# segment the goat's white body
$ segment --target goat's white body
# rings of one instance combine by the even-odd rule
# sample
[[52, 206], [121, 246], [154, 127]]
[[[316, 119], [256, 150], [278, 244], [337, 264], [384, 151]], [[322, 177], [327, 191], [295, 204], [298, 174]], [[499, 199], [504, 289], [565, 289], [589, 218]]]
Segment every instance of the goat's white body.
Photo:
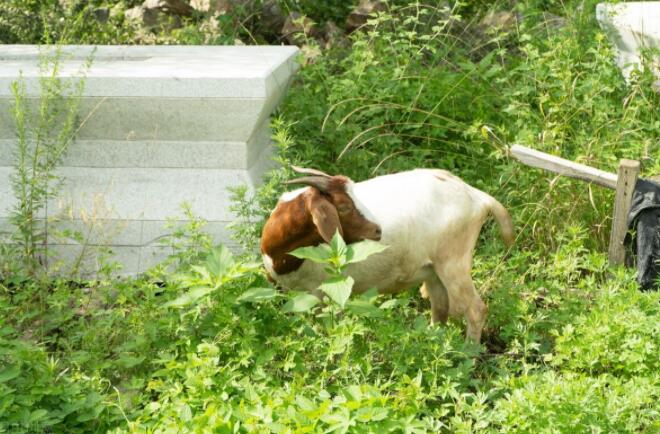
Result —
[[[468, 324], [467, 335], [479, 341], [487, 309], [476, 291], [470, 275], [473, 253], [482, 225], [491, 212], [496, 216], [506, 242], [512, 242], [513, 234], [510, 217], [502, 205], [486, 193], [472, 187], [445, 170], [417, 169], [411, 171], [382, 176], [347, 186], [347, 192], [360, 212], [369, 220], [379, 225], [382, 231], [381, 243], [387, 245], [387, 249], [361, 262], [349, 265], [347, 272], [356, 281], [353, 290], [356, 294], [375, 287], [381, 292], [397, 292], [423, 283], [422, 294], [430, 298], [433, 320], [444, 322], [448, 315], [455, 316], [464, 315]], [[315, 291], [327, 277], [322, 265], [306, 260], [296, 271], [281, 275], [275, 274], [270, 258], [264, 255], [264, 262], [271, 275], [281, 286], [291, 289]], [[292, 193], [282, 196], [281, 201], [290, 200]]]
[[[355, 279], [354, 292], [360, 293], [374, 287], [383, 292], [397, 292], [433, 279], [436, 274], [442, 274], [442, 282], [449, 292], [449, 315], [463, 314], [476, 294], [461, 290], [453, 290], [451, 267], [470, 272], [472, 255], [480, 230], [492, 207], [494, 199], [445, 171], [429, 169], [419, 169], [411, 171], [383, 176], [353, 184], [347, 190], [358, 208], [366, 218], [378, 224], [382, 231], [381, 243], [389, 247], [383, 252], [373, 255], [363, 262], [349, 265], [347, 272]], [[323, 266], [306, 260], [297, 271], [278, 276], [269, 270], [278, 283], [287, 288], [314, 291], [326, 277]], [[267, 266], [269, 257], [264, 259]]]

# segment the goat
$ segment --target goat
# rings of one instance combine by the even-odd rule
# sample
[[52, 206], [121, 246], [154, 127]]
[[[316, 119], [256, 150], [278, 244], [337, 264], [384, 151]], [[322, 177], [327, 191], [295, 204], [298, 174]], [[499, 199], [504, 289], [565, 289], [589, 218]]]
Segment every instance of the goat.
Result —
[[323, 267], [311, 261], [304, 261], [287, 254], [296, 248], [328, 242], [336, 228], [348, 243], [365, 239], [380, 240], [388, 249], [347, 267], [347, 272], [355, 281], [353, 291], [358, 294], [374, 287], [383, 293], [394, 293], [422, 284], [420, 290], [423, 297], [431, 299], [432, 323], [446, 323], [448, 317], [464, 316], [467, 323], [466, 336], [479, 342], [488, 309], [477, 292], [471, 277], [473, 253], [482, 225], [491, 213], [499, 225], [502, 238], [508, 247], [514, 242], [514, 231], [510, 214], [497, 200], [446, 171], [437, 169], [419, 169], [382, 176], [356, 183], [343, 176], [331, 176], [317, 170], [294, 168], [297, 172], [309, 175], [287, 183], [309, 186], [282, 195], [263, 230], [260, 250], [269, 276], [282, 287], [315, 291], [326, 277]]

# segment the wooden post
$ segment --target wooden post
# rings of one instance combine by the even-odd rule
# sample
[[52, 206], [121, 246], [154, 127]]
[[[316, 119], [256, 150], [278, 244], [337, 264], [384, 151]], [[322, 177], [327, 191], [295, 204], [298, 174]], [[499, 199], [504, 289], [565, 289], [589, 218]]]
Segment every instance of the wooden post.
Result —
[[625, 258], [624, 239], [627, 232], [627, 218], [630, 210], [633, 193], [640, 169], [640, 163], [634, 160], [622, 159], [619, 164], [612, 226], [610, 236], [608, 256], [610, 265], [623, 265]]
[[590, 182], [616, 190], [613, 218], [608, 252], [608, 256], [610, 265], [623, 265], [625, 260], [624, 238], [627, 232], [627, 218], [630, 208], [633, 194], [640, 168], [640, 163], [634, 160], [622, 159], [620, 163], [617, 175], [557, 157], [519, 145], [513, 145], [511, 149], [511, 154], [524, 164]]

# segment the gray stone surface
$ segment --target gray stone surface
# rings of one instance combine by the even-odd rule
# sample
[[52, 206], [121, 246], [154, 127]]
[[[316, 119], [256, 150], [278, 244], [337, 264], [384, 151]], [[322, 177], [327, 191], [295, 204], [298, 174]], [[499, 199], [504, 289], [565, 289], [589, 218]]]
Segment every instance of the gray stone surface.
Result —
[[[54, 253], [48, 265], [67, 264], [60, 271], [65, 275], [76, 262], [82, 275], [92, 273], [99, 267], [98, 254], [110, 247], [123, 267], [122, 274], [139, 273], [171, 252], [164, 238], [174, 231], [165, 227], [170, 217], [185, 225], [180, 204], [190, 203], [194, 215], [208, 221], [206, 229], [216, 241], [234, 246], [226, 226], [234, 217], [228, 208], [230, 195], [228, 188], [244, 184], [251, 188], [259, 183], [264, 172], [274, 165], [271, 156], [269, 116], [281, 100], [296, 68], [296, 47], [103, 46], [96, 49], [78, 114], [83, 124], [57, 173], [64, 180], [61, 193], [48, 204], [49, 249]], [[16, 140], [11, 110], [14, 103], [9, 87], [21, 73], [26, 87], [29, 106], [35, 114], [39, 98], [38, 48], [34, 46], [0, 46], [0, 237], [7, 237], [9, 215], [15, 203], [10, 185]], [[74, 83], [83, 64], [94, 49], [84, 46], [63, 47], [61, 77]]]
[[[136, 220], [112, 218], [106, 215], [85, 217], [85, 219], [72, 219], [64, 213], [58, 216], [51, 217], [48, 222], [48, 245], [75, 245], [82, 244], [92, 246], [152, 247], [166, 247], [170, 245], [170, 236], [177, 230], [183, 227], [187, 222], [180, 212], [169, 220]], [[235, 246], [235, 242], [229, 241], [230, 235], [227, 226], [231, 221], [205, 221], [203, 230], [209, 234], [214, 242], [218, 243], [222, 242], [231, 246]], [[13, 229], [8, 218], [0, 218], [0, 240], [9, 241], [8, 235]], [[46, 226], [46, 219], [37, 219], [36, 225], [40, 231], [44, 231]]]
[[[65, 46], [62, 50], [62, 57], [66, 60], [61, 69], [61, 77], [77, 77], [86, 60], [91, 57], [93, 64], [87, 76], [85, 95], [103, 97], [176, 97], [264, 99], [281, 92], [296, 69], [293, 59], [297, 53], [297, 48], [288, 46], [99, 46], [95, 48], [88, 46]], [[16, 71], [21, 70], [25, 79], [28, 95], [39, 95], [39, 65], [36, 59], [40, 52], [40, 47], [24, 45], [0, 45], [0, 96], [10, 96], [9, 84], [16, 79]]]
[[123, 275], [132, 275], [137, 274], [145, 270], [141, 263], [143, 249], [139, 247], [125, 246], [63, 245], [48, 245], [47, 261], [50, 273], [66, 276], [70, 275], [88, 277], [94, 276], [103, 264], [118, 263], [121, 267], [116, 274]]
[[[217, 140], [246, 142], [268, 117], [274, 106], [273, 102], [261, 99], [171, 98], [156, 97], [151, 99], [145, 97], [103, 98], [82, 98], [80, 106], [80, 119], [84, 120], [84, 124], [77, 133], [77, 140], [111, 140], [134, 141], [138, 140], [213, 141]], [[6, 119], [0, 126], [0, 139], [15, 139], [15, 130], [11, 119]], [[10, 99], [0, 97], [0, 112], [4, 114], [10, 112], [12, 103]], [[33, 113], [37, 113], [38, 100], [32, 97], [30, 105]]]
[[[247, 169], [253, 166], [259, 156], [268, 146], [270, 139], [270, 130], [266, 122], [257, 128], [247, 142], [233, 141], [149, 140], [79, 139], [71, 143], [68, 154], [64, 157], [63, 166], [70, 167], [97, 167], [142, 168], [152, 167], [167, 168], [207, 168], [230, 169]], [[14, 151], [16, 139], [0, 139], [0, 166], [12, 166], [14, 159]]]
[[[641, 67], [640, 53], [643, 48], [652, 48], [660, 50], [660, 1], [651, 1], [647, 2], [607, 3], [599, 3], [596, 8], [596, 16], [601, 26], [617, 49], [617, 63], [627, 80], [634, 67]], [[656, 89], [660, 90], [660, 59], [655, 59], [655, 72], [659, 79], [656, 83]]]

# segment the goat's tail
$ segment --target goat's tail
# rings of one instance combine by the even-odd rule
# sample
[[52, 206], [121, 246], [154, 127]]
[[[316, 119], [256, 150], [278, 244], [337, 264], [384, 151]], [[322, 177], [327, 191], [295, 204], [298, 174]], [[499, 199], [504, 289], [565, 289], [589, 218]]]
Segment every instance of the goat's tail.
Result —
[[515, 235], [512, 219], [509, 213], [503, 205], [493, 197], [488, 195], [489, 199], [490, 211], [492, 213], [500, 228], [501, 237], [508, 248], [514, 243]]

